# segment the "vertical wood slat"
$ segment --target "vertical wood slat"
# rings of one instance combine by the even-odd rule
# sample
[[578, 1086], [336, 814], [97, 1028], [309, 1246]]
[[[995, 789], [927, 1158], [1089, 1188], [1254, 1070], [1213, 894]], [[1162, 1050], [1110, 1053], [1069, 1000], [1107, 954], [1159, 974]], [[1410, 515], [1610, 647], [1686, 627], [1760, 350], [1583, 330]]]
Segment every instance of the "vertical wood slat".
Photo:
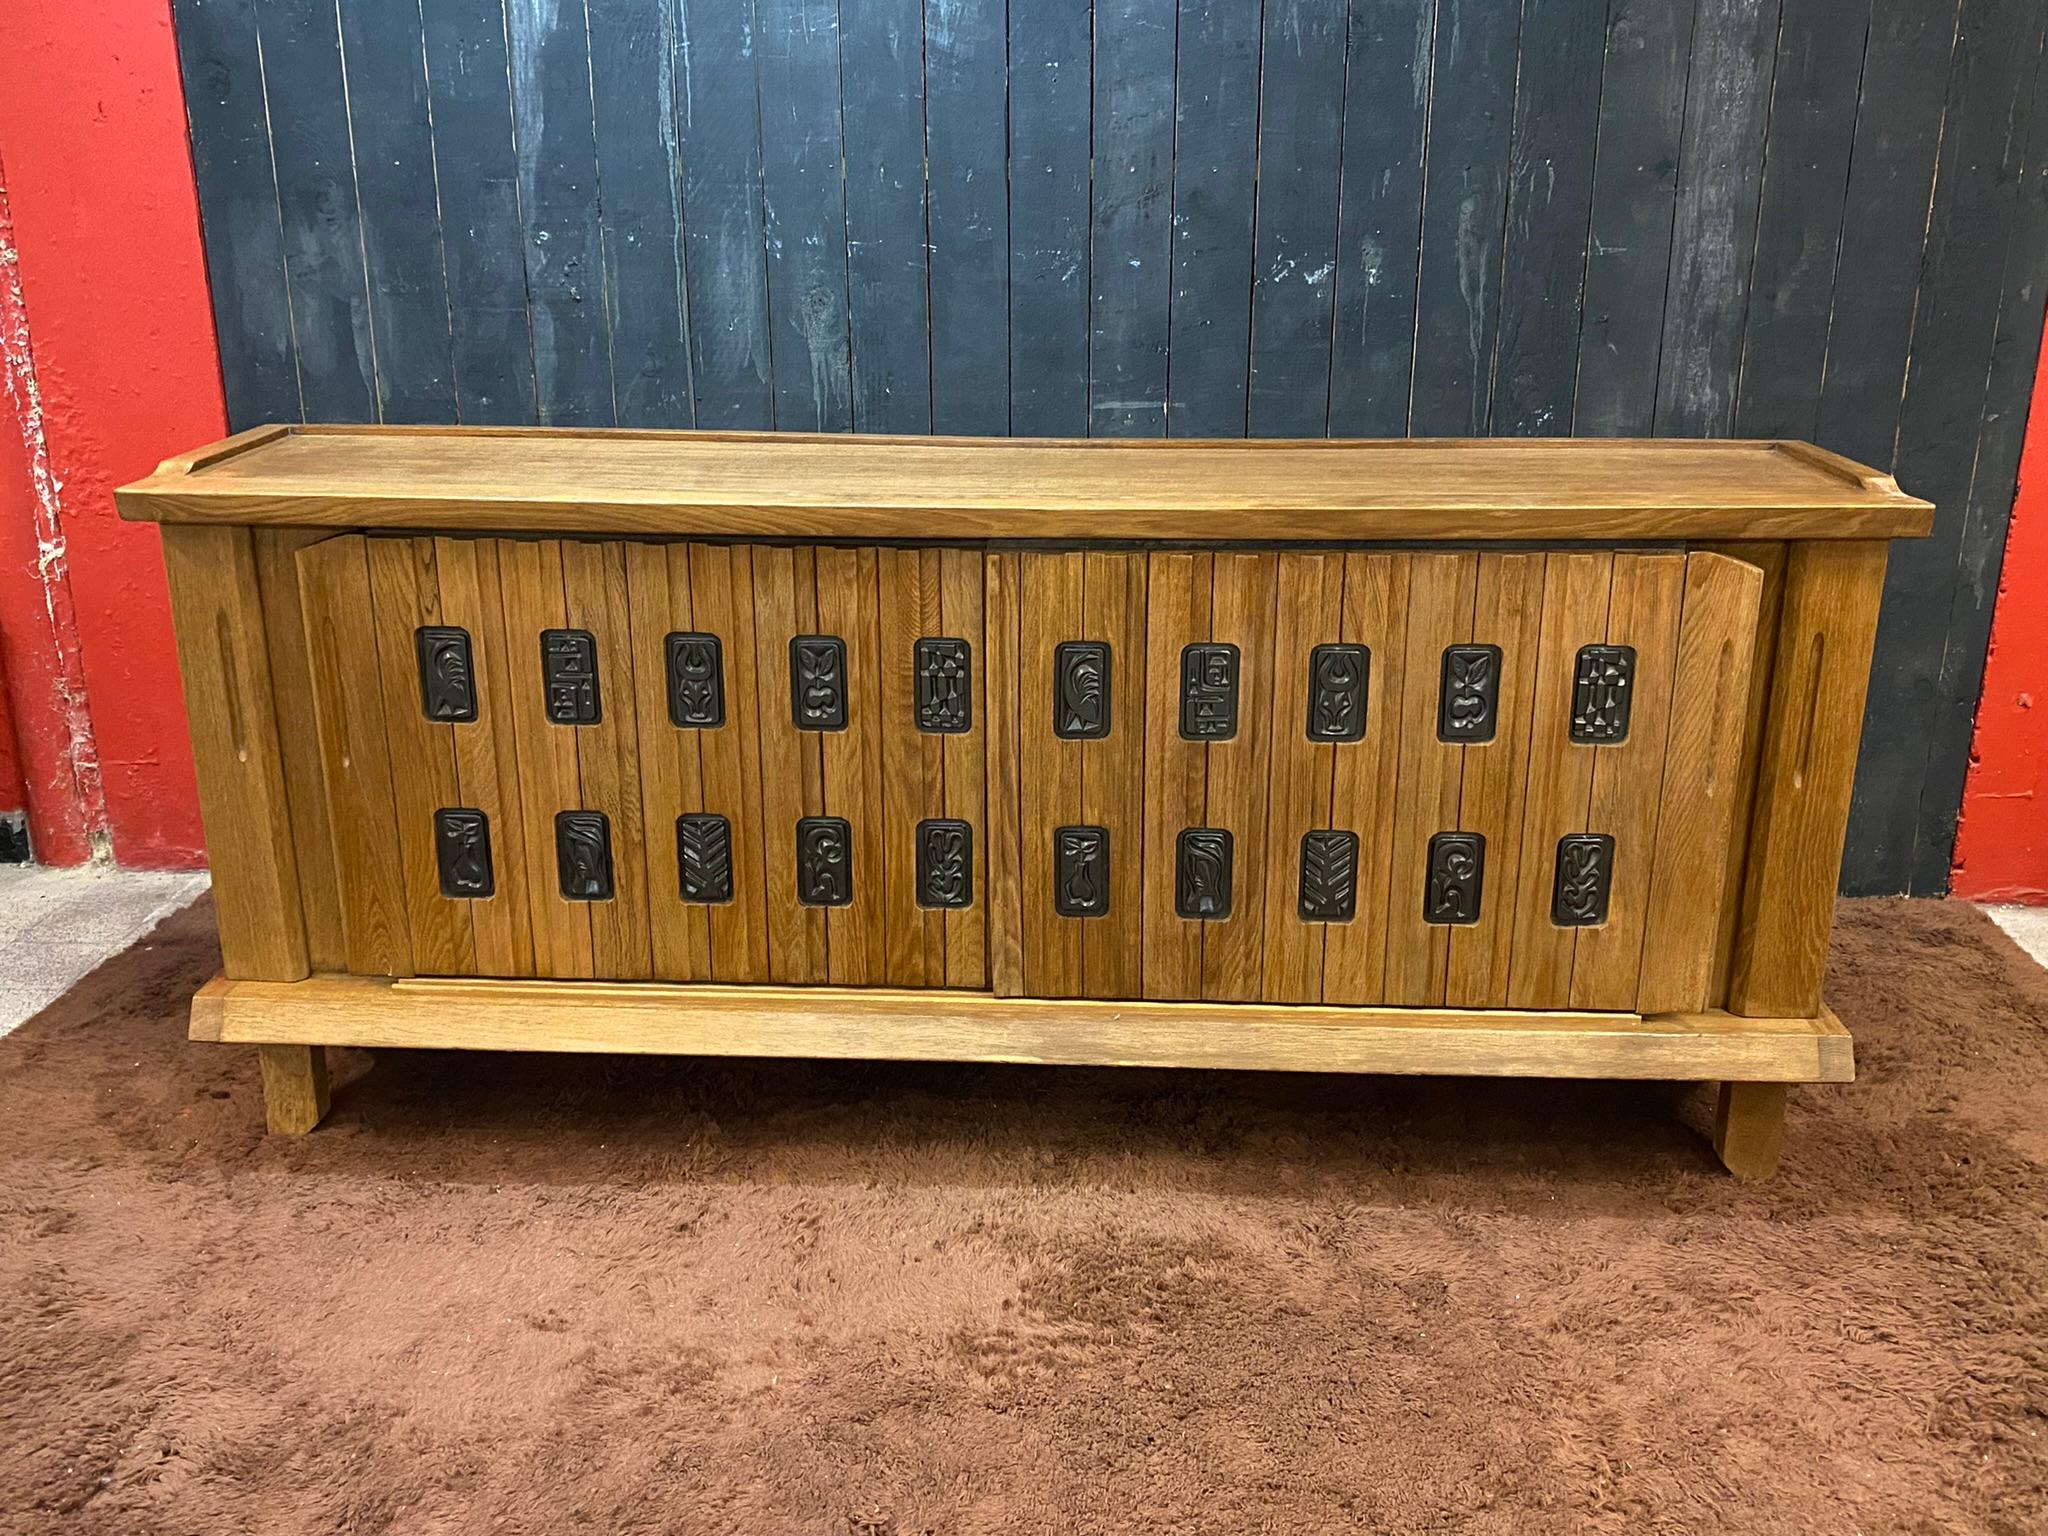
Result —
[[1708, 1007], [1722, 912], [1733, 905], [1725, 855], [1734, 834], [1745, 737], [1744, 726], [1763, 577], [1759, 568], [1715, 553], [1693, 552], [1687, 561], [1661, 805], [1657, 817], [1636, 1010], [1643, 1013], [1698, 1011]]
[[[1464, 746], [1438, 740], [1438, 722], [1443, 654], [1449, 646], [1466, 642], [1472, 632], [1477, 555], [1420, 553], [1411, 556], [1406, 633], [1403, 642], [1405, 678], [1393, 825], [1384, 1000], [1392, 1005], [1437, 1006], [1444, 1002], [1451, 941], [1449, 926], [1424, 921], [1430, 843], [1434, 835], [1457, 827]], [[1497, 898], [1490, 867], [1482, 875], [1483, 902]]]
[[455, 775], [453, 725], [427, 720], [422, 711], [415, 639], [416, 627], [442, 623], [432, 539], [399, 536], [367, 540], [371, 594], [376, 616], [376, 657], [381, 680], [398, 839], [414, 965], [421, 975], [466, 975], [475, 973], [476, 958], [469, 901], [445, 897], [440, 889], [434, 822], [435, 810], [459, 805]]
[[594, 976], [590, 902], [566, 900], [561, 893], [555, 841], [555, 816], [582, 805], [578, 747], [573, 727], [553, 724], [546, 716], [540, 635], [544, 629], [565, 627], [567, 620], [562, 547], [559, 541], [504, 540], [499, 547], [507, 658], [511, 684], [510, 726], [516, 742], [529, 915], [532, 926], [536, 973], [543, 978], [577, 979]]
[[329, 536], [320, 530], [254, 529], [251, 533], [297, 873], [298, 894], [306, 935], [309, 967], [316, 972], [345, 969], [346, 952], [316, 718], [310, 655], [296, 561], [297, 552]]
[[[1185, 828], [1205, 825], [1207, 744], [1183, 740], [1180, 734], [1180, 666], [1184, 646], [1206, 640], [1210, 634], [1213, 567], [1211, 554], [1160, 553], [1149, 556], [1147, 619], [1147, 687], [1145, 691], [1145, 827], [1142, 928], [1144, 997], [1167, 1000], [1200, 998], [1202, 986], [1203, 923], [1181, 919], [1176, 910], [1177, 835]], [[1112, 857], [1128, 857], [1140, 850], [1112, 850]]]
[[1581, 929], [1576, 938], [1570, 998], [1573, 1007], [1597, 1010], [1633, 1009], [1638, 990], [1660, 799], [1662, 795], [1685, 575], [1684, 555], [1623, 552], [1615, 556], [1605, 643], [1635, 650], [1630, 727], [1624, 740], [1597, 745], [1587, 830], [1612, 836], [1615, 848], [1606, 922]]
[[1339, 643], [1342, 630], [1345, 560], [1343, 553], [1284, 553], [1277, 556], [1277, 586], [1282, 597], [1274, 617], [1272, 705], [1264, 721], [1247, 721], [1245, 727], [1267, 733], [1270, 785], [1262, 851], [1247, 847], [1240, 858], [1264, 857], [1264, 1000], [1314, 1004], [1322, 1000], [1326, 923], [1303, 921], [1298, 912], [1302, 838], [1309, 830], [1333, 826], [1332, 795], [1337, 746], [1308, 737], [1310, 657], [1316, 646]]
[[1496, 734], [1492, 741], [1464, 746], [1457, 827], [1485, 837], [1484, 895], [1477, 924], [1450, 929], [1445, 1001], [1453, 1006], [1500, 1007], [1507, 1001], [1522, 846], [1522, 819], [1535, 700], [1545, 556], [1531, 553], [1486, 553], [1478, 556], [1472, 637], [1477, 642], [1499, 645], [1502, 655], [1498, 685]]
[[434, 540], [443, 622], [463, 628], [470, 636], [473, 680], [478, 704], [477, 719], [449, 727], [454, 747], [456, 796], [461, 805], [482, 811], [487, 820], [496, 889], [489, 899], [469, 901], [477, 972], [485, 976], [530, 975], [534, 961], [525, 822], [522, 809], [511, 697], [511, 668], [506, 641], [497, 540], [446, 538]]
[[308, 974], [307, 943], [257, 568], [251, 535], [246, 529], [181, 526], [161, 530], [200, 794], [200, 808], [213, 864], [215, 902], [226, 974], [236, 979], [297, 980]]
[[[1233, 840], [1232, 905], [1227, 917], [1202, 921], [1202, 996], [1219, 1000], [1256, 1000], [1263, 989], [1266, 883], [1259, 847], [1266, 834], [1270, 753], [1269, 721], [1275, 689], [1274, 625], [1279, 557], [1273, 554], [1217, 552], [1214, 556], [1209, 641], [1238, 647], [1238, 728], [1234, 736], [1206, 742], [1204, 826], [1229, 830]], [[1181, 680], [1176, 670], [1172, 686], [1177, 702]]]
[[1863, 703], [1888, 548], [1876, 540], [1794, 544], [1788, 558], [1781, 618], [1729, 989], [1729, 1011], [1748, 1015], [1807, 1017], [1816, 1015], [1861, 730]]
[[651, 974], [659, 980], [712, 980], [709, 904], [683, 901], [676, 818], [704, 810], [701, 729], [677, 727], [670, 719], [666, 638], [669, 633], [696, 631], [687, 546], [635, 543], [625, 546], [630, 619], [630, 638], [635, 734], [637, 740], [646, 900], [651, 942]]
[[995, 738], [990, 726], [995, 690], [990, 671], [993, 653], [985, 615], [984, 555], [972, 549], [939, 550], [943, 634], [967, 639], [970, 649], [970, 731], [943, 737], [944, 815], [970, 824], [973, 853], [970, 905], [944, 913], [945, 985], [955, 988], [979, 989], [989, 984], [989, 952], [991, 945], [990, 865], [993, 858], [991, 828], [997, 814], [989, 809], [988, 786], [992, 777], [988, 760]]
[[987, 932], [989, 984], [997, 996], [1022, 996], [1026, 987], [1024, 935], [1027, 920], [1021, 837], [1022, 776], [1019, 684], [1023, 668], [1020, 652], [1021, 556], [1008, 551], [989, 551], [984, 563], [984, 611], [986, 700]]
[[[1080, 553], [1025, 553], [1018, 557], [1018, 717], [1024, 980], [1030, 994], [1048, 996], [1080, 996], [1084, 986], [1084, 926], [1126, 920], [1113, 906], [1107, 917], [1064, 917], [1056, 910], [1055, 833], [1059, 826], [1082, 824], [1083, 744], [1054, 735], [1055, 647], [1082, 638], [1084, 558]], [[1111, 843], [1111, 867], [1137, 852]], [[1111, 655], [1111, 680], [1127, 658]]]
[[635, 709], [634, 673], [624, 544], [563, 541], [562, 555], [568, 628], [586, 630], [595, 638], [601, 714], [597, 723], [557, 728], [574, 733], [583, 810], [603, 813], [609, 822], [614, 896], [589, 905], [593, 967], [600, 978], [645, 979], [652, 971], [646, 854]]
[[707, 914], [712, 975], [719, 981], [763, 981], [771, 978], [767, 909], [769, 883], [767, 861], [781, 849], [776, 829], [765, 822], [761, 715], [762, 691], [757, 685], [757, 642], [752, 559], [746, 546], [695, 544], [671, 550], [670, 562], [687, 558], [693, 617], [699, 630], [719, 636], [725, 675], [726, 723], [700, 734], [699, 756], [704, 810], [725, 816], [731, 831], [733, 901], [709, 907]]
[[1360, 842], [1356, 917], [1349, 923], [1328, 925], [1325, 938], [1323, 1002], [1367, 1005], [1383, 1001], [1387, 959], [1397, 900], [1421, 903], [1420, 891], [1398, 895], [1392, 890], [1397, 776], [1409, 689], [1435, 696], [1437, 673], [1430, 664], [1411, 674], [1407, 666], [1406, 646], [1412, 555], [1353, 552], [1345, 555], [1342, 641], [1367, 646], [1371, 660], [1365, 737], [1336, 751], [1329, 824], [1357, 832]]
[[755, 681], [757, 690], [770, 978], [782, 982], [813, 983], [828, 980], [826, 911], [798, 902], [795, 831], [800, 818], [825, 814], [820, 733], [797, 730], [792, 719], [789, 644], [794, 635], [817, 633], [815, 564], [811, 551], [753, 545], [751, 552], [756, 618]]
[[881, 979], [898, 987], [945, 984], [945, 914], [919, 906], [916, 874], [918, 821], [945, 815], [945, 737], [917, 729], [915, 645], [920, 636], [944, 634], [937, 550], [885, 549], [878, 552], [880, 647], [879, 727], [882, 753], [881, 803], [887, 814], [880, 878], [886, 931], [885, 968]]
[[844, 642], [846, 666], [846, 728], [822, 733], [823, 814], [844, 818], [849, 824], [852, 867], [851, 902], [826, 910], [828, 978], [836, 985], [879, 984], [887, 974], [887, 843], [900, 832], [908, 839], [909, 827], [898, 828], [884, 797], [882, 691], [876, 551], [821, 546], [814, 551], [818, 632], [839, 637]]
[[1514, 927], [1508, 993], [1510, 1007], [1559, 1008], [1568, 1005], [1577, 930], [1554, 925], [1551, 915], [1557, 842], [1563, 835], [1586, 829], [1596, 747], [1571, 741], [1569, 733], [1576, 657], [1579, 648], [1605, 637], [1614, 555], [1553, 552], [1545, 557], [1543, 608], [1519, 874], [1514, 893]]
[[296, 559], [332, 858], [336, 875], [345, 968], [356, 975], [413, 975], [410, 933], [401, 874], [380, 678], [373, 664], [377, 643], [364, 537], [348, 534], [302, 548]]
[[1147, 692], [1160, 684], [1148, 676], [1146, 649], [1147, 558], [1141, 553], [1091, 552], [1083, 557], [1084, 597], [1080, 637], [1108, 643], [1112, 656], [1108, 737], [1080, 743], [1081, 822], [1108, 828], [1111, 852], [1109, 918], [1082, 922], [1082, 971], [1085, 996], [1104, 998], [1136, 998], [1143, 993], [1143, 947], [1132, 938], [1143, 930], [1140, 917], [1145, 907], [1144, 866], [1144, 723]]

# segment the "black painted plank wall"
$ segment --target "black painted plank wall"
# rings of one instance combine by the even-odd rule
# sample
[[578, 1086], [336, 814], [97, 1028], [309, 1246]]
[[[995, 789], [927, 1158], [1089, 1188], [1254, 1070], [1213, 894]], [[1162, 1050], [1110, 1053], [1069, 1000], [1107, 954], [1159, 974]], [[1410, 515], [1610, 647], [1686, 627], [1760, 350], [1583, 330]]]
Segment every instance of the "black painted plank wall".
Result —
[[1031, 434], [1723, 433], [1804, 436], [1886, 468], [1940, 506], [1935, 537], [1895, 548], [1844, 883], [1857, 892], [1944, 887], [2048, 280], [2048, 75], [2039, 0], [754, 0], [174, 0], [229, 408], [235, 425], [295, 417]]

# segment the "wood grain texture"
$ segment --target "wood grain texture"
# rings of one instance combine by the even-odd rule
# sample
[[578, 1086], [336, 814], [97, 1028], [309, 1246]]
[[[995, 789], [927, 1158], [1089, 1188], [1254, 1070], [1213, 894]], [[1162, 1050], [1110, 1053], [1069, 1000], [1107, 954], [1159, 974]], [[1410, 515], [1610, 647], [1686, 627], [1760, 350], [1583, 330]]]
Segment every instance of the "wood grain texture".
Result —
[[1693, 552], [1687, 559], [1661, 802], [1657, 816], [1636, 1009], [1644, 1012], [1695, 1011], [1708, 1006], [1723, 911], [1730, 907], [1726, 852], [1735, 837], [1748, 696], [1764, 573], [1755, 566], [1711, 552]]
[[1717, 1155], [1732, 1174], [1745, 1181], [1758, 1181], [1770, 1178], [1776, 1172], [1782, 1149], [1787, 1089], [1784, 1083], [1728, 1081], [1719, 1090], [1712, 1140]]
[[877, 552], [820, 546], [815, 552], [817, 633], [840, 636], [845, 645], [847, 678], [846, 729], [819, 733], [824, 773], [823, 814], [845, 818], [849, 824], [853, 866], [850, 903], [826, 909], [828, 978], [837, 985], [880, 984], [888, 974], [888, 863], [885, 850], [891, 837], [908, 837], [910, 828], [893, 825], [909, 807], [890, 807], [885, 797]]
[[1565, 440], [1222, 441], [998, 440], [783, 434], [381, 428], [296, 429], [208, 465], [159, 472], [116, 493], [129, 518], [566, 534], [609, 533], [862, 540], [929, 539], [940, 516], [948, 537], [1331, 541], [1386, 539], [1876, 538], [1924, 533], [1932, 511], [1874, 470], [1847, 474], [1771, 443]]
[[1202, 921], [1202, 996], [1217, 1000], [1256, 1000], [1264, 992], [1266, 865], [1258, 854], [1267, 830], [1271, 735], [1265, 727], [1272, 711], [1277, 657], [1273, 646], [1279, 557], [1270, 553], [1217, 553], [1213, 558], [1210, 641], [1238, 647], [1238, 725], [1234, 736], [1207, 742], [1205, 806], [1201, 824], [1231, 833], [1233, 850], [1232, 900], [1228, 916]]
[[[1023, 972], [1025, 989], [1034, 996], [1081, 996], [1085, 986], [1083, 928], [1090, 923], [1126, 921], [1113, 907], [1108, 917], [1062, 917], [1056, 907], [1055, 836], [1058, 827], [1082, 824], [1082, 743], [1055, 736], [1056, 646], [1082, 639], [1084, 559], [1081, 554], [1026, 552], [1018, 557], [1018, 723]], [[1111, 865], [1137, 851], [1110, 846]], [[1110, 656], [1112, 680], [1122, 658]]]
[[988, 985], [990, 936], [989, 871], [991, 852], [988, 755], [992, 738], [988, 719], [994, 706], [990, 672], [992, 652], [986, 635], [984, 557], [977, 551], [947, 549], [939, 552], [942, 628], [946, 635], [966, 638], [970, 647], [970, 730], [943, 738], [944, 815], [969, 823], [973, 852], [969, 906], [944, 913], [945, 967], [943, 982], [950, 987], [976, 989]]
[[998, 997], [1023, 994], [1026, 982], [1023, 934], [1027, 924], [1021, 823], [1022, 783], [1020, 699], [1021, 557], [1014, 553], [990, 551], [984, 563], [984, 618], [986, 647], [987, 883], [989, 984]]
[[1717, 1012], [1646, 1019], [1631, 1014], [1383, 1009], [1012, 999], [974, 993], [770, 986], [744, 988], [425, 979], [398, 982], [323, 975], [296, 983], [214, 980], [194, 1000], [195, 1038], [260, 1043], [913, 1060], [980, 1060], [1025, 1063], [1783, 1083], [1853, 1080], [1851, 1038], [1835, 1019], [1753, 1019]]
[[1115, 659], [1111, 675], [1109, 736], [1081, 743], [1081, 823], [1108, 828], [1112, 857], [1110, 873], [1110, 919], [1082, 924], [1083, 994], [1100, 998], [1135, 998], [1143, 995], [1143, 945], [1133, 940], [1140, 932], [1146, 897], [1144, 877], [1144, 723], [1148, 693], [1165, 684], [1148, 672], [1146, 629], [1148, 577], [1144, 553], [1089, 553], [1083, 557], [1083, 637], [1107, 642]]
[[214, 896], [225, 965], [237, 977], [293, 980], [308, 973], [307, 940], [269, 659], [269, 644], [252, 535], [244, 529], [180, 530], [163, 540], [202, 814], [214, 875]]
[[707, 913], [713, 974], [721, 981], [759, 981], [771, 976], [767, 920], [768, 859], [780, 852], [782, 842], [765, 818], [753, 568], [748, 550], [731, 546], [696, 544], [687, 548], [693, 615], [701, 630], [720, 636], [726, 675], [726, 721], [721, 727], [702, 732], [699, 751], [704, 808], [728, 819], [732, 845], [733, 901], [711, 907]]
[[945, 816], [945, 738], [917, 728], [915, 651], [918, 638], [945, 634], [937, 550], [884, 549], [875, 554], [879, 589], [879, 712], [875, 718], [882, 751], [881, 806], [887, 809], [881, 876], [886, 949], [883, 983], [898, 986], [945, 985], [945, 914], [918, 905], [915, 825], [925, 818]]
[[324, 1047], [317, 1045], [262, 1045], [257, 1048], [264, 1096], [266, 1127], [271, 1134], [296, 1135], [309, 1133], [324, 1118], [330, 1106], [329, 1081]]
[[1884, 543], [1794, 545], [1786, 564], [1785, 589], [1730, 980], [1729, 1006], [1736, 1013], [1816, 1016], [1862, 722], [1863, 698], [1888, 552]]
[[1303, 921], [1299, 914], [1301, 843], [1306, 832], [1332, 826], [1332, 784], [1339, 747], [1309, 737], [1310, 656], [1318, 645], [1341, 643], [1346, 557], [1338, 553], [1283, 553], [1277, 557], [1277, 587], [1283, 598], [1274, 612], [1272, 706], [1263, 722], [1246, 721], [1246, 728], [1265, 731], [1270, 772], [1263, 850], [1265, 900], [1262, 997], [1269, 1002], [1313, 1003], [1322, 1001], [1326, 923]]
[[[652, 977], [667, 980], [713, 980], [709, 904], [683, 902], [677, 817], [705, 810], [701, 753], [703, 730], [675, 727], [670, 717], [665, 638], [669, 633], [697, 631], [687, 547], [632, 543], [625, 548], [635, 736], [638, 744], [640, 814]], [[721, 635], [721, 661], [730, 643]]]
[[411, 939], [400, 865], [380, 677], [372, 659], [377, 646], [365, 542], [360, 536], [344, 535], [304, 548], [296, 555], [311, 689], [347, 970], [360, 975], [411, 975]]
[[1198, 998], [1202, 992], [1202, 923], [1181, 918], [1176, 911], [1176, 843], [1181, 830], [1206, 824], [1207, 744], [1181, 738], [1179, 682], [1182, 650], [1188, 645], [1209, 639], [1214, 558], [1208, 554], [1155, 553], [1149, 556], [1145, 709], [1145, 844], [1143, 850], [1144, 909], [1142, 914], [1144, 997], [1156, 999]]
[[795, 635], [817, 633], [815, 561], [811, 550], [756, 546], [751, 549], [755, 628], [755, 677], [760, 748], [762, 822], [765, 845], [765, 901], [771, 980], [824, 983], [828, 975], [826, 913], [798, 901], [795, 832], [800, 818], [825, 814], [822, 752], [817, 733], [797, 730], [791, 714], [790, 641]]

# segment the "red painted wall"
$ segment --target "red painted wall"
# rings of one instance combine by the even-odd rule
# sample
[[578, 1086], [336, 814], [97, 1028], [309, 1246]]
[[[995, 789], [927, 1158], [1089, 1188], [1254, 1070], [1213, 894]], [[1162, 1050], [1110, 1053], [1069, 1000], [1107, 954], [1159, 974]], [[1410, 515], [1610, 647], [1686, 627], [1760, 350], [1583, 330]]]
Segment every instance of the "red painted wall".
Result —
[[2048, 611], [2041, 598], [2048, 585], [2048, 347], [2043, 347], [2000, 579], [1998, 598], [1963, 803], [1952, 880], [1952, 894], [1971, 899], [2048, 905]]
[[117, 521], [110, 491], [170, 454], [223, 435], [225, 418], [168, 0], [13, 0], [0, 6], [0, 182], [11, 217], [22, 323], [7, 337], [8, 403], [0, 434], [0, 655], [26, 775], [38, 858], [73, 863], [99, 847], [129, 866], [181, 866], [203, 862], [203, 846], [156, 532]]

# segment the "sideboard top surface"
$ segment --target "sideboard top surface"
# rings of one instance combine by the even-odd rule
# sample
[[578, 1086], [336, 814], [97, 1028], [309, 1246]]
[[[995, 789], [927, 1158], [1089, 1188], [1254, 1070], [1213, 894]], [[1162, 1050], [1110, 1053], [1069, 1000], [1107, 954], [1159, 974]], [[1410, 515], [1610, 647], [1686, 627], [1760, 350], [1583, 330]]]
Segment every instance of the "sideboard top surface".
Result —
[[1597, 540], [1715, 538], [1880, 538], [1926, 534], [1933, 507], [1901, 492], [1890, 477], [1800, 442], [1667, 439], [1129, 440], [988, 439], [528, 428], [270, 426], [174, 458], [116, 494], [123, 516], [140, 520], [253, 525], [874, 540], [1008, 539], [1328, 542], [1362, 540]]

